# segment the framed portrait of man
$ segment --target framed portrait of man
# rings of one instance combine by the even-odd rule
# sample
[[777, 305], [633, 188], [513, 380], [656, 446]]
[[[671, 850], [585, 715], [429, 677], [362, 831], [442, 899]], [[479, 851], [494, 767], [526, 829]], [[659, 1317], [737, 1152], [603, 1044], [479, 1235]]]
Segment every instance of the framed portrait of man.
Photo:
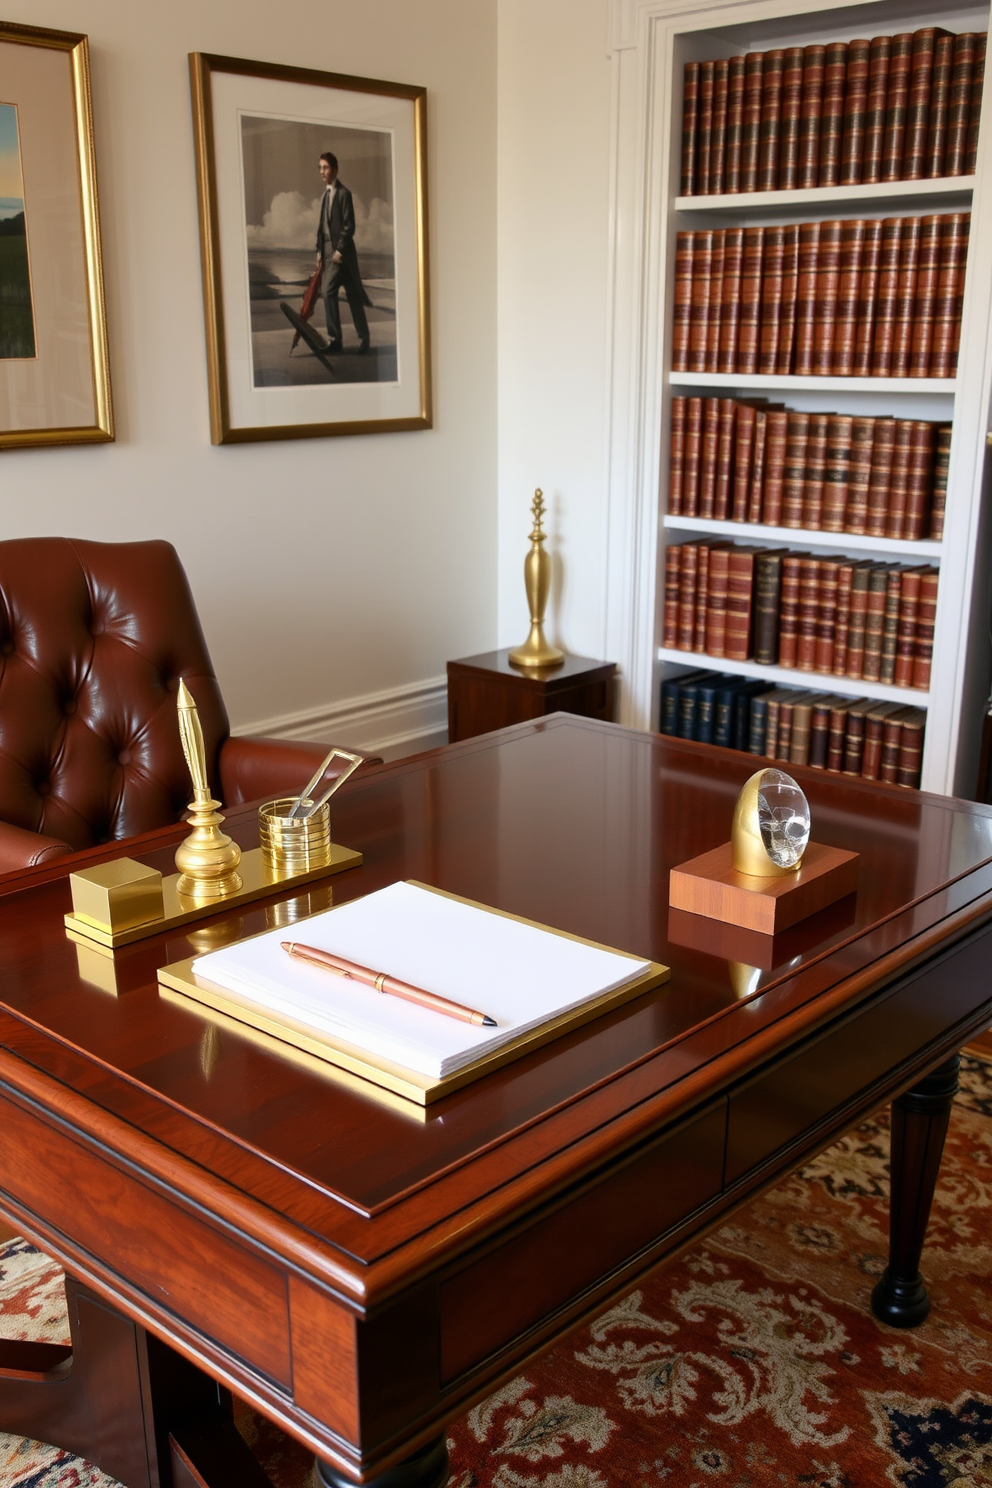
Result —
[[426, 97], [423, 88], [195, 53], [190, 59], [197, 160], [212, 439], [215, 443], [417, 429], [432, 425], [426, 182]]

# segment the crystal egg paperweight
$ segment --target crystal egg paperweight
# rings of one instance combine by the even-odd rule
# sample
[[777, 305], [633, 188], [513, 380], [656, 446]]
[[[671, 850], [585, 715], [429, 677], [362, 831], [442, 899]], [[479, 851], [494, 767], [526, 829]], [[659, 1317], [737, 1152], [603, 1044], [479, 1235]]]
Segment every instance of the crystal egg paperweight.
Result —
[[765, 768], [752, 775], [741, 791], [735, 810], [732, 834], [733, 867], [739, 872], [761, 877], [785, 875], [798, 869], [809, 841], [810, 829], [810, 811], [805, 795], [795, 780], [778, 768]]

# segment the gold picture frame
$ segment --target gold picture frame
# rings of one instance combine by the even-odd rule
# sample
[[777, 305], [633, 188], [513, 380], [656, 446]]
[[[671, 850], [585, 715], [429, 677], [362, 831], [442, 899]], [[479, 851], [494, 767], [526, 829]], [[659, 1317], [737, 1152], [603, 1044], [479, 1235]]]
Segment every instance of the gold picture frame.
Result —
[[[194, 52], [189, 58], [197, 173], [211, 434], [214, 444], [425, 429], [432, 426], [425, 88]], [[333, 251], [341, 269], [330, 273], [331, 206], [335, 198], [348, 243]], [[329, 196], [320, 158], [326, 154], [337, 162]], [[317, 246], [327, 242], [328, 254], [320, 279]]]
[[92, 113], [88, 41], [85, 35], [5, 22], [0, 25], [0, 257], [0, 449], [109, 441], [114, 438]]

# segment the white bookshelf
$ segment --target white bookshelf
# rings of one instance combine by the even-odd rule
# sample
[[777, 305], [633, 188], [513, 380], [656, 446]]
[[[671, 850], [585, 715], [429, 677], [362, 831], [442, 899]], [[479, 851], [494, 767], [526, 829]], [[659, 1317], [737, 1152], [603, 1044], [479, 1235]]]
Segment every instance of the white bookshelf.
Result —
[[[992, 124], [992, 91], [987, 81], [975, 176], [863, 186], [689, 197], [679, 195], [683, 64], [746, 52], [892, 33], [932, 24], [957, 32], [989, 29], [989, 3], [925, 7], [921, 0], [725, 0], [702, 9], [686, 0], [612, 0], [611, 36], [614, 71], [613, 262], [611, 304], [610, 436], [607, 521], [608, 577], [605, 653], [619, 659], [624, 681], [620, 717], [645, 728], [657, 728], [660, 682], [678, 667], [702, 667], [782, 683], [928, 708], [922, 783], [930, 791], [970, 795], [975, 781], [981, 721], [992, 665], [988, 623], [992, 594], [992, 522], [983, 519], [985, 452], [992, 385], [992, 160], [987, 141]], [[684, 228], [835, 217], [903, 215], [972, 210], [957, 377], [953, 379], [803, 377], [671, 372], [671, 336], [675, 235]], [[954, 422], [943, 541], [912, 542], [666, 515], [670, 397], [691, 388], [717, 395], [758, 391], [803, 411], [881, 414]], [[665, 545], [706, 534], [794, 547], [941, 565], [930, 693], [674, 651], [661, 646]]]

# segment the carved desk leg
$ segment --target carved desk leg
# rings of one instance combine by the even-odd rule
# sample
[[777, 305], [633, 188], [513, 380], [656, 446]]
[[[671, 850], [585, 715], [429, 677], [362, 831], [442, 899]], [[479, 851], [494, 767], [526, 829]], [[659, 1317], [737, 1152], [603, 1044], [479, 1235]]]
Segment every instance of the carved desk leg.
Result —
[[954, 1056], [893, 1102], [891, 1139], [890, 1238], [889, 1264], [872, 1293], [872, 1310], [877, 1318], [893, 1327], [910, 1328], [922, 1322], [930, 1310], [930, 1299], [918, 1270], [953, 1098], [958, 1086], [959, 1056]]
[[[443, 1488], [448, 1481], [449, 1469], [446, 1436], [443, 1435], [428, 1444], [403, 1462], [369, 1480], [363, 1488]], [[316, 1482], [324, 1488], [356, 1488], [352, 1480], [321, 1459], [316, 1460]]]

